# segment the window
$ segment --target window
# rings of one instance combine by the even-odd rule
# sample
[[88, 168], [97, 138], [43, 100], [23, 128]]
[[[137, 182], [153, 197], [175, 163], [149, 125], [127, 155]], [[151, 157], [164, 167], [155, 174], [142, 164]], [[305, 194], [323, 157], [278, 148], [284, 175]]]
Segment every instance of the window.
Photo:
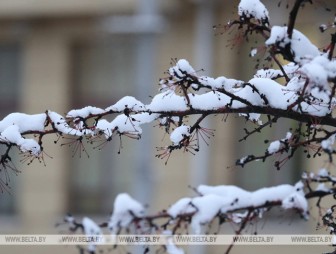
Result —
[[[1, 119], [10, 113], [17, 111], [18, 109], [19, 88], [20, 82], [20, 63], [21, 57], [20, 46], [16, 44], [0, 44], [0, 92], [1, 96], [0, 105], [0, 113]], [[17, 183], [19, 180], [14, 173], [8, 170], [10, 183], [9, 184], [8, 192], [4, 191], [4, 193], [0, 195], [0, 214], [13, 214], [15, 211], [15, 206], [17, 191], [16, 192]], [[5, 172], [3, 169], [0, 173], [3, 181], [6, 181]], [[15, 162], [16, 158], [13, 158], [14, 154], [12, 154], [12, 159], [15, 165], [19, 167], [19, 162]]]
[[[104, 108], [111, 105], [124, 96], [132, 93], [131, 89], [134, 85], [134, 80], [133, 76], [134, 70], [134, 55], [133, 50], [135, 47], [134, 37], [129, 35], [113, 36], [98, 42], [83, 42], [77, 43], [72, 47], [73, 65], [73, 90], [72, 94], [73, 108], [80, 108], [89, 105]], [[71, 166], [69, 182], [70, 194], [69, 206], [70, 212], [77, 213], [81, 212], [83, 213], [106, 214], [112, 210], [112, 205], [116, 194], [123, 191], [127, 191], [132, 179], [127, 170], [123, 170], [131, 161], [121, 157], [126, 155], [118, 155], [119, 144], [119, 140], [114, 140], [106, 145], [100, 152], [98, 148], [93, 150], [91, 145], [86, 145], [90, 158], [87, 158], [86, 154], [82, 152], [82, 159], [77, 154], [70, 161]], [[119, 156], [119, 160], [115, 159]]]

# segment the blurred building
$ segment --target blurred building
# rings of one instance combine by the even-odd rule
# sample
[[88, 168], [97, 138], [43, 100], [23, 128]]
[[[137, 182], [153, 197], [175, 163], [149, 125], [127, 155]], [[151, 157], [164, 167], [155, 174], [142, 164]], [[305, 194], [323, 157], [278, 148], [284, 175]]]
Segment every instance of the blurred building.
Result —
[[[48, 109], [64, 114], [71, 109], [90, 105], [104, 108], [111, 105], [125, 95], [131, 95], [149, 104], [151, 95], [157, 94], [159, 78], [165, 76], [164, 72], [174, 58], [187, 58], [196, 70], [205, 69], [204, 74], [215, 76], [222, 75], [246, 80], [253, 75], [253, 60], [246, 62], [246, 56], [251, 47], [237, 45], [233, 51], [230, 47], [238, 41], [228, 42], [220, 25], [216, 31], [212, 30], [213, 25], [224, 24], [235, 15], [237, 2], [209, 0], [171, 0], [167, 1], [149, 0], [73, 0], [69, 1], [31, 0], [0, 1], [0, 110], [1, 118], [11, 112], [18, 111], [32, 114], [43, 112]], [[164, 132], [154, 131], [151, 125], [145, 130], [143, 142], [139, 144], [135, 141], [123, 140], [123, 148], [119, 156], [119, 139], [108, 145], [101, 150], [87, 148], [90, 158], [83, 150], [81, 157], [68, 145], [59, 146], [72, 141], [63, 139], [54, 144], [57, 137], [48, 137], [45, 142], [45, 165], [36, 162], [29, 166], [19, 164], [20, 156], [17, 164], [22, 173], [17, 177], [12, 174], [10, 195], [5, 193], [0, 196], [1, 213], [0, 217], [1, 233], [57, 233], [54, 223], [61, 221], [65, 213], [70, 212], [76, 215], [87, 214], [106, 221], [113, 206], [114, 197], [121, 192], [128, 192], [143, 202], [149, 204], [149, 210], [154, 211], [166, 208], [179, 198], [192, 193], [187, 185], [196, 186], [201, 183], [218, 184], [232, 184], [237, 183], [250, 189], [288, 182], [294, 184], [301, 172], [300, 159], [286, 166], [299, 168], [293, 171], [285, 170], [274, 173], [270, 163], [265, 166], [255, 165], [252, 170], [231, 168], [236, 159], [253, 151], [236, 141], [243, 133], [238, 133], [233, 126], [246, 123], [229, 115], [229, 120], [210, 118], [207, 125], [217, 130], [208, 148], [204, 143], [200, 155], [195, 156], [176, 152], [165, 167], [163, 160], [155, 159], [156, 146], [165, 145], [161, 141]], [[257, 138], [254, 149], [264, 151], [263, 140]], [[22, 253], [22, 248], [6, 248], [6, 253]], [[24, 249], [36, 253], [45, 253], [46, 248], [31, 248]], [[285, 14], [277, 12], [274, 20], [283, 20]], [[47, 251], [58, 253], [61, 249], [54, 247]], [[287, 133], [279, 127], [277, 133]], [[68, 248], [63, 252], [76, 252]]]

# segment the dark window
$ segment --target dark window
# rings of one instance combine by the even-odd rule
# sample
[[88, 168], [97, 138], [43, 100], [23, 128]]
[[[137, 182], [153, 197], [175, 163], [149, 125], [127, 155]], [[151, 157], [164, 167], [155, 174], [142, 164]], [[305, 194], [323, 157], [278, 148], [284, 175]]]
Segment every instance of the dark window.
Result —
[[[21, 67], [20, 65], [21, 61], [21, 55], [20, 46], [16, 44], [0, 44], [0, 93], [1, 97], [0, 102], [0, 118], [2, 119], [7, 115], [18, 110], [19, 94]], [[15, 209], [17, 190], [17, 183], [19, 180], [8, 166], [6, 171], [1, 167], [0, 175], [2, 180], [2, 188], [0, 189], [4, 192], [0, 195], [0, 213], [5, 214], [11, 214], [15, 213]], [[16, 167], [20, 167], [20, 163], [18, 161], [14, 152], [9, 156], [11, 156], [13, 163]], [[9, 186], [4, 188], [3, 184], [9, 181]], [[5, 149], [3, 146], [1, 149]]]
[[[74, 45], [72, 49], [73, 55], [73, 90], [72, 94], [73, 108], [80, 108], [88, 105], [105, 108], [111, 105], [124, 96], [134, 94], [131, 89], [136, 84], [133, 78], [134, 68], [134, 36], [114, 36], [105, 41], [99, 42], [82, 42]], [[77, 153], [71, 161], [69, 184], [70, 191], [69, 200], [69, 208], [72, 213], [107, 213], [111, 211], [114, 198], [117, 193], [128, 190], [132, 180], [128, 170], [123, 170], [131, 161], [121, 157], [126, 155], [118, 155], [119, 143], [119, 139], [117, 136], [113, 141], [108, 143], [102, 150], [91, 148], [98, 146], [99, 142], [92, 145], [85, 143], [89, 157], [83, 151], [80, 159]]]

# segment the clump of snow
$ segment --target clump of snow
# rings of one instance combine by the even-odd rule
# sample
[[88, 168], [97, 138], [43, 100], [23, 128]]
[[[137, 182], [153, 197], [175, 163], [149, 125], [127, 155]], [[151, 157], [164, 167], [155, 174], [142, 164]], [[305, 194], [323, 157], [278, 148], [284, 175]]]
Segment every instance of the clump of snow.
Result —
[[25, 138], [21, 139], [19, 139], [21, 140], [17, 143], [20, 148], [21, 151], [25, 153], [26, 152], [30, 152], [32, 155], [37, 156], [41, 153], [41, 148], [39, 144], [34, 139], [30, 139]]
[[203, 77], [199, 77], [199, 81], [202, 85], [211, 87], [213, 89], [223, 89], [227, 91], [232, 91], [232, 89], [236, 87], [240, 87], [244, 82], [239, 80], [234, 79], [230, 79], [222, 76], [215, 78], [210, 77], [206, 76], [201, 76]]
[[336, 134], [332, 135], [328, 138], [322, 141], [321, 144], [321, 145], [323, 149], [324, 150], [328, 152], [333, 152], [334, 148], [333, 150], [333, 146], [335, 142], [335, 135]]
[[287, 64], [283, 66], [282, 66], [284, 70], [289, 78], [293, 78], [296, 74], [299, 68], [299, 66], [292, 62]]
[[37, 156], [41, 153], [41, 148], [39, 144], [33, 139], [27, 139], [22, 137], [19, 128], [19, 126], [15, 125], [11, 125], [1, 132], [0, 136], [0, 140], [5, 142], [9, 144], [14, 144], [18, 146], [22, 152], [30, 152], [32, 155]]
[[258, 0], [241, 0], [238, 6], [238, 15], [242, 18], [254, 18], [263, 22], [264, 23], [268, 23], [269, 17], [269, 13], [263, 3], [262, 3]]
[[113, 134], [113, 133], [117, 131], [119, 133], [123, 134], [125, 133], [132, 134], [140, 136], [142, 133], [142, 129], [140, 125], [151, 122], [158, 118], [159, 116], [158, 114], [140, 113], [138, 114], [130, 115], [128, 116], [123, 114], [119, 115], [113, 120], [109, 123], [106, 119], [102, 119], [97, 122], [96, 126], [96, 130], [102, 131], [104, 134], [106, 139], [110, 138]]
[[262, 125], [262, 120], [260, 120], [260, 118], [261, 114], [253, 113], [246, 114], [242, 113], [239, 113], [239, 117], [240, 116], [244, 117], [253, 122], [259, 125]]
[[107, 139], [111, 138], [113, 133], [115, 130], [113, 126], [112, 126], [110, 122], [109, 122], [105, 119], [100, 119], [96, 124], [96, 130], [98, 131], [102, 131], [104, 134], [106, 139]]
[[65, 119], [61, 115], [57, 113], [52, 111], [48, 111], [47, 113], [49, 118], [50, 118], [53, 123], [53, 127], [62, 133], [71, 135], [76, 136], [90, 135], [89, 134], [93, 135], [93, 133], [91, 130], [85, 129], [84, 130], [80, 129], [75, 129], [69, 126]]
[[[184, 59], [180, 59], [176, 64], [175, 66], [170, 67], [168, 71], [169, 75], [169, 77], [160, 80], [161, 89], [159, 90], [169, 92], [171, 92], [175, 90], [181, 80], [193, 80], [194, 77], [197, 77], [195, 70], [192, 68], [188, 61]], [[198, 87], [198, 85], [193, 83], [192, 87]]]
[[184, 111], [188, 109], [187, 104], [185, 97], [176, 95], [173, 91], [167, 91], [156, 95], [152, 100], [152, 102], [148, 105], [145, 107], [151, 111], [155, 112], [162, 111], [166, 112], [171, 111]]
[[237, 207], [246, 207], [250, 205], [249, 201], [250, 202], [252, 198], [251, 192], [245, 190], [239, 187], [232, 185], [211, 186], [205, 185], [200, 185], [197, 189], [198, 192], [203, 195], [211, 195], [211, 194], [220, 196], [227, 199], [231, 201], [231, 203], [227, 206], [221, 208], [221, 212], [225, 213], [227, 210], [231, 210]]
[[295, 209], [293, 208], [300, 210], [300, 211], [302, 215], [305, 219], [308, 219], [309, 214], [308, 209], [308, 203], [306, 199], [303, 195], [301, 195], [298, 193], [294, 193], [286, 197], [282, 202], [282, 208], [287, 209]]
[[[279, 69], [274, 69], [269, 68], [265, 69], [259, 69], [254, 76], [256, 78], [261, 78], [276, 79], [284, 76], [283, 72]], [[292, 79], [297, 73], [299, 66], [292, 62], [287, 64], [282, 66], [282, 67], [288, 78]]]
[[131, 96], [125, 96], [116, 103], [113, 105], [105, 109], [106, 111], [110, 111], [111, 110], [115, 112], [121, 112], [125, 110], [126, 109], [130, 109], [134, 111], [138, 111], [143, 110], [145, 109], [145, 105], [143, 103]]
[[21, 133], [29, 131], [43, 131], [46, 119], [46, 114], [38, 114], [30, 115], [22, 113], [12, 113], [8, 115], [4, 118], [4, 119], [0, 121], [0, 132], [4, 131], [8, 126], [14, 125], [18, 126], [19, 130], [20, 134]]
[[110, 220], [108, 224], [108, 227], [112, 234], [116, 234], [122, 228], [127, 228], [133, 220], [135, 216], [141, 218], [144, 214], [145, 209], [143, 205], [131, 197], [129, 194], [125, 193], [120, 193], [116, 198], [114, 202], [113, 212], [111, 216]]
[[199, 197], [195, 197], [192, 201], [193, 206], [195, 207], [197, 211], [192, 218], [191, 225], [192, 228], [195, 234], [200, 234], [201, 232], [201, 225], [208, 223], [216, 216], [222, 207], [230, 206], [229, 205], [233, 202], [232, 198], [224, 198], [217, 195], [210, 194], [208, 195]]
[[68, 112], [66, 117], [73, 118], [82, 117], [80, 118], [85, 118], [91, 115], [95, 115], [104, 113], [105, 111], [103, 109], [91, 106], [88, 106], [81, 109], [75, 109]]
[[225, 107], [226, 106], [230, 103], [231, 99], [231, 98], [224, 94], [216, 91], [212, 91], [202, 94], [190, 94], [188, 95], [190, 102], [191, 105], [193, 109], [210, 110], [214, 110]]
[[281, 142], [278, 140], [271, 142], [267, 150], [269, 154], [271, 154], [275, 153], [279, 151], [281, 147]]
[[295, 190], [294, 186], [288, 184], [285, 184], [281, 185], [262, 188], [252, 192], [252, 196], [251, 203], [255, 206], [259, 206], [265, 204], [265, 202], [276, 202], [281, 201], [287, 197], [287, 196], [292, 194]]
[[310, 59], [320, 55], [318, 48], [312, 43], [310, 41], [306, 36], [297, 30], [293, 30], [292, 38], [290, 39], [288, 35], [286, 26], [280, 27], [282, 26], [272, 26], [270, 37], [266, 40], [265, 44], [268, 46], [276, 44], [279, 47], [284, 49], [289, 43], [293, 55], [296, 62], [300, 62], [306, 59]]
[[87, 235], [93, 236], [94, 235], [102, 235], [102, 231], [101, 229], [94, 221], [87, 217], [84, 217], [82, 221], [82, 224], [84, 228], [84, 233]]
[[330, 97], [328, 91], [323, 91], [318, 87], [313, 87], [310, 92], [311, 99], [307, 101], [303, 101], [300, 105], [300, 107], [297, 106], [293, 109], [301, 113], [305, 113], [316, 116], [326, 116], [326, 115], [331, 113], [332, 107], [329, 107]]
[[319, 183], [316, 188], [315, 191], [317, 191], [330, 192], [330, 189], [323, 183]]
[[[82, 221], [82, 223], [84, 230], [84, 234], [89, 237], [98, 236], [102, 237], [103, 235], [101, 228], [97, 225], [94, 221], [87, 217], [84, 217]], [[96, 245], [93, 243], [89, 243], [87, 247], [88, 251], [90, 252], [94, 252], [96, 249]], [[103, 243], [103, 238], [98, 238], [101, 239], [101, 243]]]
[[300, 68], [300, 72], [304, 74], [309, 80], [310, 87], [318, 86], [319, 87], [323, 89], [328, 90], [330, 89], [328, 82], [328, 74], [326, 70], [325, 71], [325, 66], [329, 63], [328, 59], [322, 56], [317, 56], [319, 57], [316, 57], [311, 61], [305, 64]]
[[[197, 192], [203, 196], [192, 198], [183, 198], [179, 200], [168, 209], [168, 214], [173, 218], [175, 218], [186, 213], [192, 213], [191, 227], [196, 234], [201, 233], [201, 225], [211, 222], [218, 213], [225, 213], [249, 207], [259, 207], [271, 202], [281, 202], [281, 206], [285, 209], [298, 209], [306, 219], [308, 215], [308, 204], [304, 192], [304, 186], [301, 181], [293, 185], [285, 184], [266, 188], [262, 188], [255, 191], [250, 192], [236, 186], [229, 185], [213, 186], [201, 185], [197, 187]], [[243, 214], [238, 214], [236, 219], [241, 221]], [[262, 215], [262, 211], [260, 211], [260, 216]]]
[[325, 168], [321, 168], [320, 170], [319, 168], [318, 175], [320, 177], [328, 177], [329, 175], [329, 171]]
[[[260, 78], [253, 78], [248, 82], [258, 89], [259, 93], [260, 93], [266, 97], [270, 106], [281, 109], [287, 109], [289, 96], [292, 94], [288, 93], [284, 93], [284, 87], [280, 84], [270, 79]], [[266, 103], [260, 97], [259, 99], [264, 105]]]
[[258, 53], [258, 49], [257, 48], [253, 48], [250, 53], [250, 56], [253, 57]]
[[197, 192], [201, 194], [202, 195], [207, 195], [212, 194], [224, 197], [230, 197], [234, 196], [239, 197], [246, 197], [251, 194], [250, 193], [250, 192], [243, 189], [237, 186], [233, 185], [225, 185], [215, 186], [203, 185], [199, 185], [197, 188]]
[[132, 118], [133, 122], [137, 122], [140, 125], [152, 122], [157, 119], [158, 119], [160, 115], [159, 114], [151, 113], [138, 113], [140, 114], [136, 114], [132, 115]]
[[167, 212], [171, 217], [176, 218], [178, 215], [186, 213], [191, 213], [196, 211], [195, 207], [191, 206], [191, 198], [181, 198], [181, 199], [174, 203], [167, 211]]
[[170, 138], [172, 142], [176, 145], [184, 138], [190, 136], [190, 126], [184, 125], [182, 125], [178, 127], [171, 133]]
[[170, 75], [174, 76], [177, 78], [181, 78], [185, 76], [185, 74], [191, 74], [195, 73], [195, 70], [194, 70], [186, 59], [180, 59], [176, 64], [176, 65], [170, 68], [169, 71]]
[[142, 132], [142, 130], [139, 123], [134, 119], [132, 119], [133, 117], [130, 118], [129, 116], [122, 114], [120, 115], [119, 115], [110, 123], [111, 127], [112, 130], [116, 129], [120, 133], [128, 133], [141, 134]]
[[271, 154], [276, 153], [281, 149], [282, 145], [283, 144], [289, 140], [292, 136], [292, 133], [291, 132], [287, 132], [286, 137], [280, 140], [278, 140], [271, 142], [267, 150], [268, 153]]
[[22, 138], [22, 137], [19, 131], [19, 127], [16, 125], [13, 125], [9, 126], [4, 130], [1, 133], [1, 140], [10, 143], [18, 144]]

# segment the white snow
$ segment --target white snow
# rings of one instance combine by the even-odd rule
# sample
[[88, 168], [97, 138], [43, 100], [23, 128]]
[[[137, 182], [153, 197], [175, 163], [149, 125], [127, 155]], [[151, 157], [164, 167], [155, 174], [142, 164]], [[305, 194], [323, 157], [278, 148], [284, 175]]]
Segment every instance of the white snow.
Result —
[[127, 116], [123, 114], [119, 115], [109, 124], [111, 124], [111, 128], [112, 130], [116, 128], [121, 133], [128, 133], [141, 134], [142, 132], [139, 122], [133, 120], [132, 117]]
[[216, 92], [212, 91], [202, 94], [188, 94], [189, 99], [193, 109], [212, 110], [214, 110], [225, 107], [229, 103], [230, 103], [231, 98], [226, 95], [222, 93], [215, 91]]
[[83, 130], [79, 129], [75, 129], [69, 126], [64, 117], [57, 113], [52, 111], [48, 111], [47, 113], [49, 118], [50, 118], [53, 123], [55, 128], [60, 132], [66, 134], [72, 135], [75, 136], [92, 135], [93, 135], [93, 132], [91, 130], [85, 129]]
[[300, 68], [300, 72], [305, 74], [304, 75], [309, 79], [310, 86], [317, 86], [327, 90], [329, 90], [328, 78], [328, 74], [323, 65], [327, 65], [328, 64], [324, 62], [329, 60], [323, 57], [316, 57], [311, 61], [305, 64]]
[[258, 53], [258, 49], [257, 48], [253, 48], [250, 53], [250, 56], [253, 57]]
[[[300, 181], [294, 185], [286, 184], [259, 189], [251, 192], [236, 186], [232, 185], [211, 186], [203, 185], [198, 186], [197, 190], [202, 196], [191, 198], [186, 197], [179, 200], [169, 208], [167, 212], [173, 218], [174, 218], [187, 213], [193, 213], [191, 225], [194, 233], [197, 234], [201, 233], [202, 229], [202, 225], [211, 222], [219, 212], [224, 213], [250, 207], [257, 207], [265, 205], [268, 202], [281, 202], [282, 207], [285, 209], [298, 209], [304, 217], [308, 217], [308, 204], [303, 192], [304, 184]], [[238, 217], [241, 219], [241, 213]]]
[[19, 132], [21, 133], [29, 131], [42, 131], [44, 130], [44, 126], [46, 119], [46, 113], [30, 115], [22, 113], [12, 113], [8, 115], [4, 118], [4, 119], [0, 121], [0, 132], [4, 131], [6, 128], [12, 125], [15, 125], [19, 127]]
[[91, 115], [95, 115], [105, 113], [105, 110], [95, 107], [91, 106], [87, 106], [81, 109], [74, 109], [68, 112], [66, 116], [70, 118], [76, 118], [78, 117], [85, 118]]
[[[284, 76], [283, 72], [279, 69], [272, 69], [268, 68], [270, 69], [259, 69], [254, 76], [256, 78], [261, 78], [276, 79], [276, 78]], [[286, 74], [290, 79], [294, 77], [296, 75], [299, 68], [299, 66], [294, 63], [289, 63], [287, 64], [282, 66]]]
[[194, 74], [195, 72], [195, 70], [194, 70], [186, 59], [180, 59], [176, 64], [175, 66], [170, 68], [169, 71], [169, 72], [172, 76], [176, 76], [176, 78], [181, 78], [185, 76], [185, 74]]
[[319, 168], [318, 175], [320, 177], [328, 177], [329, 175], [329, 171], [325, 168], [321, 168], [320, 170]]
[[[255, 92], [254, 92], [250, 86], [246, 86], [244, 87], [235, 89], [234, 94], [236, 96], [237, 96], [242, 99], [246, 100], [252, 104], [253, 105], [257, 106], [261, 106], [262, 104], [260, 96]], [[232, 108], [242, 108], [247, 106], [246, 104], [237, 100], [234, 100], [232, 104]]]
[[315, 191], [317, 191], [330, 192], [330, 188], [329, 188], [323, 183], [319, 183], [315, 189]]
[[112, 234], [114, 234], [118, 233], [119, 229], [128, 227], [134, 218], [134, 216], [141, 218], [144, 214], [144, 209], [143, 205], [131, 197], [129, 194], [125, 193], [120, 193], [122, 194], [118, 194], [114, 202], [113, 212], [111, 216], [110, 220], [108, 224], [108, 227]]
[[267, 150], [269, 154], [272, 154], [278, 152], [281, 147], [281, 142], [278, 140], [271, 142]]
[[210, 77], [206, 76], [200, 76], [199, 79], [200, 83], [205, 86], [209, 86], [213, 89], [224, 89], [227, 91], [232, 91], [233, 88], [241, 86], [244, 82], [239, 80], [226, 78], [227, 77], [222, 76], [215, 78]]
[[238, 6], [238, 13], [240, 17], [244, 16], [248, 18], [255, 18], [258, 20], [264, 21], [269, 20], [269, 13], [263, 3], [262, 3], [258, 0], [241, 0]]
[[291, 132], [287, 132], [286, 137], [280, 140], [278, 140], [271, 142], [267, 150], [269, 154], [277, 153], [281, 148], [282, 143], [286, 142], [292, 137], [292, 133]]
[[9, 144], [15, 144], [19, 147], [22, 152], [31, 152], [33, 156], [37, 156], [40, 154], [41, 150], [40, 145], [33, 139], [31, 139], [23, 138], [19, 130], [19, 126], [15, 125], [11, 125], [1, 132], [0, 136], [0, 140], [5, 142]]
[[[329, 107], [330, 93], [327, 80], [336, 76], [336, 65], [333, 61], [329, 61], [325, 56], [320, 56], [318, 49], [307, 52], [301, 52], [300, 48], [306, 45], [308, 39], [303, 38], [300, 32], [294, 30], [293, 39], [289, 40], [286, 27], [279, 27], [274, 29], [274, 34], [266, 41], [270, 44], [275, 43], [283, 43], [283, 47], [292, 41], [291, 45], [296, 52], [296, 55], [306, 59], [302, 62], [302, 66], [290, 63], [283, 66], [290, 81], [285, 86], [273, 80], [271, 80], [283, 75], [282, 71], [271, 69], [258, 71], [254, 77], [245, 86], [243, 81], [236, 80], [223, 77], [213, 78], [205, 76], [198, 77], [194, 75], [202, 85], [214, 90], [201, 93], [190, 93], [187, 95], [190, 103], [190, 108], [202, 110], [217, 110], [221, 108], [230, 107], [236, 109], [243, 108], [251, 104], [255, 106], [266, 107], [271, 107], [284, 110], [295, 104], [301, 91], [305, 87], [306, 79], [310, 79], [310, 86], [306, 88], [305, 93], [310, 95], [306, 100], [295, 106], [289, 109], [317, 116], [323, 116], [331, 112], [331, 108]], [[150, 104], [145, 107], [152, 112], [177, 112], [189, 110], [185, 96], [177, 95], [174, 90], [168, 90], [155, 96]], [[260, 114], [252, 113], [248, 115], [245, 113], [238, 114], [245, 117], [260, 124]], [[223, 89], [233, 95], [232, 97], [219, 90]], [[297, 39], [305, 44], [300, 45], [299, 42], [292, 42]], [[317, 69], [314, 71], [308, 71], [311, 69]], [[315, 100], [312, 103], [312, 96]], [[172, 72], [171, 75], [177, 75]], [[194, 86], [200, 86], [198, 83]], [[232, 99], [235, 95], [236, 99]], [[179, 79], [179, 77], [172, 77]]]
[[306, 199], [303, 195], [301, 195], [298, 193], [292, 193], [292, 194], [288, 196], [284, 199], [282, 201], [282, 208], [287, 209], [292, 209], [294, 208], [300, 210], [300, 211], [302, 215], [305, 219], [308, 219], [309, 214], [308, 211], [308, 203]]
[[146, 106], [146, 108], [154, 112], [162, 111], [166, 112], [171, 111], [184, 111], [188, 109], [185, 97], [177, 95], [172, 91], [169, 91], [171, 90], [158, 94], [153, 98], [151, 103], [150, 104]]
[[113, 120], [109, 123], [106, 119], [102, 119], [97, 122], [96, 127], [97, 130], [103, 131], [106, 139], [110, 138], [114, 132], [118, 131], [120, 133], [127, 133], [141, 136], [142, 132], [142, 127], [141, 129], [140, 125], [152, 122], [153, 121], [158, 118], [159, 114], [140, 113], [139, 114], [135, 114], [127, 116], [123, 114], [119, 115]]
[[265, 43], [268, 46], [276, 44], [281, 48], [285, 48], [289, 43], [296, 62], [301, 62], [302, 60], [311, 59], [321, 54], [320, 53], [317, 47], [312, 43], [310, 41], [306, 36], [299, 31], [294, 29], [291, 40], [288, 36], [287, 31], [288, 28], [285, 26], [273, 26], [271, 30], [271, 35]]
[[111, 110], [115, 112], [121, 112], [127, 108], [133, 111], [137, 111], [144, 110], [145, 106], [144, 104], [133, 97], [131, 96], [125, 96], [112, 106], [106, 108], [105, 111], [109, 111]]
[[294, 186], [287, 184], [285, 184], [281, 185], [262, 188], [253, 192], [252, 194], [252, 198], [251, 203], [255, 206], [259, 206], [264, 204], [267, 202], [275, 202], [284, 200], [287, 197], [296, 191]]
[[167, 212], [171, 217], [175, 218], [179, 215], [182, 214], [195, 212], [197, 210], [192, 206], [191, 205], [191, 198], [181, 198], [170, 207], [167, 211]]
[[225, 185], [215, 186], [203, 185], [199, 185], [196, 191], [202, 195], [207, 195], [212, 194], [224, 197], [236, 197], [234, 198], [241, 197], [248, 197], [250, 194], [251, 193], [237, 186], [233, 185]]
[[30, 152], [32, 155], [37, 156], [41, 153], [41, 148], [39, 144], [33, 139], [22, 138], [17, 144], [22, 152]]
[[176, 145], [185, 137], [191, 136], [190, 135], [190, 126], [184, 125], [182, 125], [174, 129], [170, 136], [171, 141]]
[[91, 236], [96, 235], [102, 235], [102, 231], [100, 227], [91, 219], [87, 217], [84, 217], [82, 221], [82, 224], [84, 228], [84, 231], [85, 235]]
[[[89, 237], [98, 236], [102, 237], [103, 235], [101, 228], [91, 219], [87, 217], [84, 217], [82, 221], [82, 223], [84, 230], [85, 235]], [[88, 251], [94, 252], [96, 249], [96, 245], [93, 243], [88, 243], [87, 247]], [[103, 242], [103, 238], [98, 238], [101, 239], [101, 243]]]
[[283, 75], [281, 71], [282, 70], [276, 69], [259, 69], [254, 76], [256, 78], [260, 78], [275, 79], [282, 76]]
[[332, 135], [327, 139], [326, 139], [321, 142], [321, 146], [324, 150], [329, 152], [333, 152], [334, 149], [333, 148], [334, 142], [335, 144], [335, 135], [336, 134]]
[[[249, 83], [256, 87], [261, 94], [262, 94], [267, 98], [268, 102], [266, 105], [270, 105], [272, 107], [282, 109], [286, 109], [288, 105], [288, 101], [289, 97], [292, 94], [284, 92], [284, 87], [280, 84], [276, 82], [273, 80], [265, 78], [253, 78], [247, 83]], [[265, 105], [265, 102], [259, 97], [259, 103], [256, 102], [254, 103], [258, 105], [263, 104]]]
[[220, 196], [212, 194], [209, 194], [209, 195], [198, 197], [193, 198], [192, 203], [194, 207], [195, 207], [197, 211], [192, 218], [191, 225], [192, 229], [195, 234], [200, 234], [201, 232], [201, 225], [208, 223], [216, 216], [222, 207], [226, 207], [230, 205], [233, 201], [233, 199], [231, 198], [224, 198]]

